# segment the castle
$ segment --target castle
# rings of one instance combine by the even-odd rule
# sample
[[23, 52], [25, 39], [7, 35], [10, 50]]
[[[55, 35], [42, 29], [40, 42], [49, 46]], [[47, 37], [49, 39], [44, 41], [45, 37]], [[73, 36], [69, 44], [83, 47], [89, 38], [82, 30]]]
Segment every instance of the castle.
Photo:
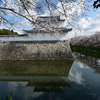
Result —
[[[64, 19], [60, 19], [60, 16], [39, 16], [36, 21], [35, 26], [33, 29], [26, 30], [22, 30], [24, 31], [24, 34], [20, 35], [13, 36], [9, 37], [6, 36], [2, 37], [0, 35], [0, 41], [6, 41], [6, 43], [0, 44], [4, 46], [1, 46], [0, 57], [1, 60], [62, 60], [67, 59], [65, 60], [72, 59], [73, 59], [72, 53], [70, 48], [69, 41], [66, 39], [63, 40], [64, 35], [68, 33], [68, 32], [72, 30], [73, 29], [69, 29], [62, 27], [62, 23], [63, 24], [65, 20]], [[5, 49], [6, 47], [6, 51]], [[10, 55], [9, 53], [10, 51]]]

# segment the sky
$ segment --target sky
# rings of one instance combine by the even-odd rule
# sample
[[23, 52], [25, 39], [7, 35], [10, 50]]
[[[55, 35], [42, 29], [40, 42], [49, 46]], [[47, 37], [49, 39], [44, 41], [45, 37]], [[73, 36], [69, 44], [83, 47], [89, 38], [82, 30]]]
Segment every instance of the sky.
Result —
[[[80, 31], [76, 29], [75, 30], [68, 33], [65, 37], [66, 39], [66, 37], [70, 38], [78, 35], [89, 35], [93, 34], [98, 31], [100, 31], [100, 8], [96, 9], [93, 9], [93, 7], [90, 7], [90, 11], [86, 11], [86, 13], [88, 16], [88, 20], [84, 18], [78, 20], [77, 23], [78, 24], [80, 29], [82, 30]], [[20, 22], [24, 25], [20, 27], [22, 31], [24, 28], [25, 29], [29, 29], [33, 27], [31, 26], [30, 26], [29, 22], [26, 20], [22, 21], [24, 22]], [[81, 9], [80, 11], [81, 7], [80, 9], [77, 4], [76, 4], [74, 8], [71, 10], [74, 10], [70, 13], [73, 13], [76, 9], [80, 15]], [[53, 0], [53, 3], [56, 5], [61, 6], [59, 2], [57, 1], [59, 0]], [[43, 14], [44, 15], [48, 15], [48, 11]], [[65, 21], [64, 26], [65, 28], [67, 24], [66, 25], [67, 21]], [[21, 33], [23, 32], [19, 30], [16, 30], [20, 33]], [[81, 1], [85, 1], [83, 0], [75, 0], [80, 2]], [[5, 28], [5, 27], [1, 25], [0, 28]], [[91, 5], [94, 3], [92, 2], [89, 4]], [[69, 3], [70, 7], [72, 7], [71, 4], [70, 5]], [[60, 11], [62, 11], [61, 8]], [[8, 0], [10, 1], [12, 0]], [[34, 13], [35, 15], [35, 12]]]
[[[89, 12], [88, 10], [86, 13], [88, 16], [89, 21], [84, 18], [82, 18], [79, 22], [78, 20], [79, 27], [80, 25], [81, 31], [79, 32], [74, 33], [76, 32], [74, 31], [72, 31], [68, 33], [67, 37], [71, 38], [72, 37], [79, 35], [90, 35], [95, 34], [95, 32], [99, 31], [100, 33], [100, 8], [96, 9], [93, 9], [93, 7], [91, 7]], [[94, 2], [91, 2], [91, 6], [93, 3]]]
[[[100, 31], [100, 8], [96, 9], [93, 9], [93, 5], [92, 7], [93, 3], [94, 0], [91, 0], [93, 1], [88, 4], [90, 4], [90, 8], [88, 9], [91, 11], [86, 11], [86, 13], [88, 16], [88, 20], [84, 18], [80, 19], [77, 23], [78, 23], [81, 30], [80, 31], [78, 30], [72, 31], [68, 33], [65, 37], [66, 39], [68, 37], [69, 38], [79, 35], [88, 35], [95, 34], [95, 32]], [[53, 0], [56, 5], [58, 3], [57, 0]]]

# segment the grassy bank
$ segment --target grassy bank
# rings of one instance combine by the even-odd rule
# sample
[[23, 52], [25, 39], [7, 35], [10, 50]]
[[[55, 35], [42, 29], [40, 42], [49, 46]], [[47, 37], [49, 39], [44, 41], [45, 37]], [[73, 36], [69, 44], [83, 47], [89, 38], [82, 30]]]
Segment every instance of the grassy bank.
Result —
[[93, 47], [91, 46], [87, 47], [79, 46], [81, 45], [77, 46], [71, 45], [72, 52], [75, 51], [76, 52], [83, 53], [83, 54], [92, 56], [100, 58], [100, 48], [98, 47]]

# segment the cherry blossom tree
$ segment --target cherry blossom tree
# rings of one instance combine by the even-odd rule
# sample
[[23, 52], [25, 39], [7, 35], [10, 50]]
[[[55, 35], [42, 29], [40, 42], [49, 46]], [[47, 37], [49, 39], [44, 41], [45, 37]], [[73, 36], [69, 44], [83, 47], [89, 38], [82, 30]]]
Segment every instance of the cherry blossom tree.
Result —
[[100, 32], [96, 32], [95, 34], [88, 36], [89, 35], [85, 36], [77, 36], [70, 39], [70, 43], [73, 45], [77, 45], [88, 46], [100, 47]]
[[[42, 28], [45, 26], [43, 25], [41, 25], [39, 26], [36, 20], [38, 16], [46, 16], [51, 15], [49, 16], [54, 16], [54, 17], [58, 15], [65, 19], [65, 24], [64, 22], [63, 26], [70, 27], [74, 29], [78, 28], [77, 22], [82, 18], [84, 17], [87, 18], [87, 16], [85, 12], [89, 9], [89, 4], [90, 0], [84, 1], [86, 0], [58, 0], [58, 3], [55, 3], [55, 0], [0, 0], [0, 25], [5, 27], [14, 28], [21, 28], [23, 26], [31, 26], [33, 27], [34, 25], [39, 27]], [[44, 24], [48, 24], [48, 25], [50, 24], [46, 23]], [[51, 29], [52, 31], [52, 26]]]

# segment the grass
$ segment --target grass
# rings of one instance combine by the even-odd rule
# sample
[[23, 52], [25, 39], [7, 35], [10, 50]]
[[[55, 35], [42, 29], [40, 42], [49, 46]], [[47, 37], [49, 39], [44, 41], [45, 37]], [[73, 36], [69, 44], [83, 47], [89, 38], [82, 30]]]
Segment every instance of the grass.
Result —
[[4, 100], [12, 100], [12, 97], [7, 96], [6, 99], [4, 96]]
[[78, 46], [71, 45], [72, 52], [75, 51], [76, 52], [83, 53], [83, 54], [92, 56], [100, 58], [100, 47], [92, 47], [94, 46], [85, 47], [80, 45]]

